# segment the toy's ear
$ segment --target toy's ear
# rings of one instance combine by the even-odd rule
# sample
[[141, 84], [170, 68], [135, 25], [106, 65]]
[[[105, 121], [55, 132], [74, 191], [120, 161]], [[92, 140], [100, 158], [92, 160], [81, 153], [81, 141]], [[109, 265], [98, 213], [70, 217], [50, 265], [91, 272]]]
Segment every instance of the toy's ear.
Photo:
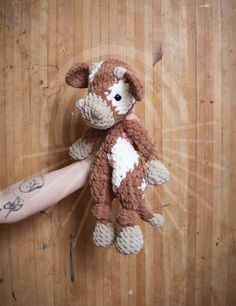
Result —
[[144, 90], [143, 86], [137, 76], [123, 67], [121, 66], [119, 66], [114, 69], [114, 74], [117, 79], [123, 79], [129, 84], [129, 88], [130, 92], [135, 99], [136, 101], [140, 101], [143, 99], [144, 95]]
[[89, 67], [89, 65], [85, 63], [78, 63], [80, 64], [75, 64], [71, 67], [67, 73], [65, 78], [65, 82], [69, 85], [76, 88], [87, 88], [88, 86]]

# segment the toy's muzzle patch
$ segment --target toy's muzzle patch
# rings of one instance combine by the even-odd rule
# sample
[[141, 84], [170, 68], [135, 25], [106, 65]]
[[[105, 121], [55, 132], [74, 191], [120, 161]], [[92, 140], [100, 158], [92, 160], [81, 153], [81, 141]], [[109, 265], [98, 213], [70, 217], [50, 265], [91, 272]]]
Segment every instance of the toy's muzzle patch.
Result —
[[89, 126], [93, 127], [94, 128], [103, 130], [107, 129], [111, 127], [115, 124], [115, 121], [112, 110], [108, 107], [107, 103], [99, 96], [94, 93], [89, 93], [87, 97], [85, 99], [81, 99], [76, 102], [76, 107], [80, 109], [82, 116]]

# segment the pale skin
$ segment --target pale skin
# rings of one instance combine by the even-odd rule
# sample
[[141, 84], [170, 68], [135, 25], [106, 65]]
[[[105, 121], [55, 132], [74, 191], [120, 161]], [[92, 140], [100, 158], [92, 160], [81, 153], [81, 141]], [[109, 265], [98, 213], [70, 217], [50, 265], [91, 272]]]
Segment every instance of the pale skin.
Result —
[[8, 187], [5, 189], [0, 191], [0, 223], [11, 223], [20, 221], [40, 211], [42, 211], [54, 205], [67, 196], [85, 185], [88, 177], [89, 171], [93, 161], [93, 157], [88, 159], [74, 163], [61, 169], [42, 175], [26, 179]]
[[[82, 161], [77, 162], [58, 170], [45, 174], [23, 180], [14, 184], [4, 189], [0, 190], [0, 223], [12, 223], [20, 221], [34, 214], [44, 210], [54, 205], [64, 198], [82, 187], [86, 184], [93, 161], [93, 156]], [[133, 113], [126, 117], [129, 120], [139, 120]]]

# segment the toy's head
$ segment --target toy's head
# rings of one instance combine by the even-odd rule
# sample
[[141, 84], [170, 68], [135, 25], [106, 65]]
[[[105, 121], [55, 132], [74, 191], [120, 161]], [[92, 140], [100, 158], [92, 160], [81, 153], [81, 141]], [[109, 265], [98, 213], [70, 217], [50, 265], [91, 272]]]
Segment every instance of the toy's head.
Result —
[[126, 117], [131, 111], [136, 101], [142, 100], [143, 96], [143, 87], [139, 80], [127, 64], [120, 60], [114, 60], [110, 59], [89, 65], [85, 63], [76, 64], [67, 72], [65, 80], [68, 85], [78, 88], [88, 88], [88, 95], [84, 98], [76, 102], [76, 105], [80, 110], [84, 119], [88, 125], [94, 128], [104, 130], [109, 128]]

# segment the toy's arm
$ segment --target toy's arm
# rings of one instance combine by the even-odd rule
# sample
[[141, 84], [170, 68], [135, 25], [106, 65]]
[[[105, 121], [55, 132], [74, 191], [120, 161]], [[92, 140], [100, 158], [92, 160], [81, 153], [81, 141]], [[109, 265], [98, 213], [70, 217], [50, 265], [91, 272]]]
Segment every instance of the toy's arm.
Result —
[[154, 145], [149, 136], [147, 130], [137, 121], [131, 120], [127, 121], [127, 119], [124, 123], [124, 130], [128, 133], [129, 137], [133, 140], [139, 151], [145, 159], [147, 163], [146, 174], [146, 179], [149, 184], [162, 184], [169, 180], [170, 175], [168, 170], [166, 168], [161, 162], [158, 158], [157, 150], [155, 149]]
[[69, 150], [69, 154], [73, 159], [78, 160], [82, 160], [88, 157], [92, 151], [93, 146], [98, 140], [99, 139], [103, 132], [102, 130], [92, 129], [94, 128], [89, 128], [85, 133], [82, 138], [80, 138], [70, 146]]

